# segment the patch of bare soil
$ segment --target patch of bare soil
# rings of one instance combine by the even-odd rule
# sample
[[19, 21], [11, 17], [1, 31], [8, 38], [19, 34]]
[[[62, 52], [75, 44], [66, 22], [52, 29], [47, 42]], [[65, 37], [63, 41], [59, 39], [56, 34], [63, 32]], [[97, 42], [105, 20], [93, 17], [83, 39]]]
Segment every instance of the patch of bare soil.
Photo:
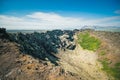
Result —
[[11, 71], [11, 69], [15, 68], [19, 65], [18, 64], [17, 65], [15, 61], [16, 59], [19, 55], [18, 56], [19, 50], [20, 49], [18, 49], [16, 44], [8, 41], [9, 40], [3, 39], [5, 40], [0, 39], [0, 79], [2, 79], [7, 73]]

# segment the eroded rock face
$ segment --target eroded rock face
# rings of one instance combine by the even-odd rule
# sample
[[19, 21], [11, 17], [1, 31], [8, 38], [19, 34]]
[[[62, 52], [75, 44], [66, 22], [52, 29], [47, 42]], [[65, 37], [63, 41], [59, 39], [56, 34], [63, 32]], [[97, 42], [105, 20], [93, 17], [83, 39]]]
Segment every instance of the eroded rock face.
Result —
[[67, 71], [67, 72], [61, 67], [60, 66], [56, 66], [52, 63], [46, 58], [45, 57], [46, 61], [42, 60], [39, 58], [37, 58], [37, 59], [30, 55], [21, 53], [19, 45], [14, 42], [9, 42], [11, 41], [7, 40], [6, 41], [2, 39], [0, 39], [0, 79], [3, 80], [81, 80], [81, 77], [78, 75]]
[[[72, 76], [72, 73], [68, 72], [65, 72], [60, 66], [56, 66], [51, 63], [48, 61], [43, 61], [38, 59], [34, 59], [33, 57], [26, 54], [20, 54], [18, 49], [19, 49], [16, 45], [15, 43], [10, 42], [6, 42], [2, 44], [0, 44], [4, 47], [0, 49], [0, 61], [1, 59], [0, 64], [0, 79], [3, 80], [78, 80], [81, 78], [77, 75]], [[7, 52], [4, 51], [6, 50]]]

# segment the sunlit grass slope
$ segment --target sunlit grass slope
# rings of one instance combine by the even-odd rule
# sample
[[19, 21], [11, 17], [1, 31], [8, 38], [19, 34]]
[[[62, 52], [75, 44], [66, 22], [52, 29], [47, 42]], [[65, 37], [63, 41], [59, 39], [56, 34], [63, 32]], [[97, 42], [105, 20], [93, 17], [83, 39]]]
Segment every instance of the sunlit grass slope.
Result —
[[99, 48], [101, 43], [100, 40], [92, 36], [90, 36], [90, 34], [86, 32], [87, 33], [80, 33], [78, 36], [78, 42], [81, 46], [84, 50], [85, 49], [95, 51]]

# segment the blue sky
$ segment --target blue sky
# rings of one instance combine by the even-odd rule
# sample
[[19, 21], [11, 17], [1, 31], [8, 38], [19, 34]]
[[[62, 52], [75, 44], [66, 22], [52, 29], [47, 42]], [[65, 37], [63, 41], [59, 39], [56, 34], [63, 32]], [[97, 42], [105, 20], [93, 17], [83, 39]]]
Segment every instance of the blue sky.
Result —
[[[33, 28], [37, 29], [37, 28], [41, 29], [44, 28], [40, 26], [44, 26], [45, 29], [50, 28], [77, 28], [86, 25], [90, 25], [90, 26], [94, 25], [105, 26], [119, 26], [120, 24], [120, 0], [1, 0], [0, 3], [0, 26], [4, 26], [9, 29], [35, 29]], [[29, 26], [30, 27], [25, 27], [27, 26]], [[23, 21], [24, 23], [24, 24], [22, 23]], [[24, 27], [22, 27], [23, 25]], [[57, 20], [59, 21], [56, 21]], [[15, 22], [12, 22], [13, 21]], [[31, 24], [32, 23], [34, 24]], [[18, 24], [20, 25], [17, 25]]]

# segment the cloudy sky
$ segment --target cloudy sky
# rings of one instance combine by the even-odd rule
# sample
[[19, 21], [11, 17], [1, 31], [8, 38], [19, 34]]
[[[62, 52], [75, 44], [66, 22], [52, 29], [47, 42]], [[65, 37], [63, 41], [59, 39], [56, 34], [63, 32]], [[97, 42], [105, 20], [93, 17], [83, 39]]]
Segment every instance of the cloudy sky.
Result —
[[102, 26], [106, 27], [113, 26], [120, 27], [120, 0], [0, 0], [0, 27], [4, 27], [8, 29], [73, 29], [77, 28], [78, 29], [85, 25], [92, 26]]

